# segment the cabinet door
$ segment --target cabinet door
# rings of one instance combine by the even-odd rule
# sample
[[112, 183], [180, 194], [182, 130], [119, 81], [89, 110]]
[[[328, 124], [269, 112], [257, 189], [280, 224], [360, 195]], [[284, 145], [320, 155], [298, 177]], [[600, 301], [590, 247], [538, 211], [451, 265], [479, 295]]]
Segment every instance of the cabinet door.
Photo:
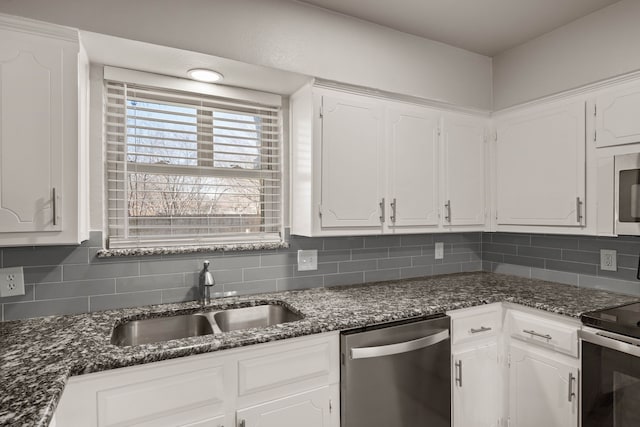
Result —
[[286, 397], [237, 411], [237, 421], [239, 426], [246, 427], [328, 427], [332, 426], [331, 415], [330, 390], [328, 386], [314, 390]]
[[461, 350], [457, 350], [453, 352], [453, 422], [454, 427], [498, 427], [500, 420], [501, 378], [498, 360], [498, 348], [496, 340]]
[[449, 115], [444, 118], [443, 133], [443, 139], [444, 217], [444, 225], [485, 225], [485, 159], [486, 121], [453, 115]]
[[61, 231], [61, 209], [63, 162], [63, 60], [62, 47], [53, 41], [24, 33], [0, 30], [0, 232]]
[[508, 225], [582, 226], [584, 222], [585, 190], [585, 108], [584, 101], [570, 104], [550, 106], [498, 121], [497, 129], [496, 155], [497, 171], [497, 225]]
[[509, 411], [510, 427], [576, 427], [578, 423], [578, 369], [556, 359], [545, 357], [528, 346], [512, 343], [510, 348], [509, 387]]
[[359, 97], [338, 98], [329, 96], [322, 96], [322, 147], [321, 188], [321, 227], [381, 227], [381, 205], [383, 194], [381, 184], [383, 182], [382, 171], [383, 116], [381, 104]]
[[389, 131], [388, 144], [389, 174], [388, 179], [389, 227], [417, 226], [438, 226], [438, 133], [440, 121], [440, 112], [424, 108], [390, 108], [388, 123]]
[[594, 137], [597, 147], [603, 147], [627, 144], [640, 142], [640, 120], [638, 120], [638, 113], [640, 110], [640, 86], [637, 82], [620, 88], [611, 90], [598, 96], [593, 107], [593, 111], [589, 111], [595, 118], [595, 133]]

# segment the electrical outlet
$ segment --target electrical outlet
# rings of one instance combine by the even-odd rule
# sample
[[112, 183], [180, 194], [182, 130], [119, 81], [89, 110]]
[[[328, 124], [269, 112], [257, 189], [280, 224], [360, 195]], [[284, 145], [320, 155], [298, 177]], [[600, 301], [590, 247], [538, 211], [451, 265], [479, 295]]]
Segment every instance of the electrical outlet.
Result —
[[23, 295], [25, 294], [23, 267], [14, 267], [10, 268], [0, 269], [0, 297], [7, 297]]
[[436, 242], [435, 245], [435, 259], [443, 259], [444, 257], [444, 246], [443, 242]]
[[600, 266], [601, 270], [608, 271], [617, 271], [617, 254], [616, 250], [609, 250], [602, 249], [600, 252]]
[[298, 271], [304, 271], [317, 270], [317, 261], [318, 257], [317, 254], [317, 250], [298, 250]]

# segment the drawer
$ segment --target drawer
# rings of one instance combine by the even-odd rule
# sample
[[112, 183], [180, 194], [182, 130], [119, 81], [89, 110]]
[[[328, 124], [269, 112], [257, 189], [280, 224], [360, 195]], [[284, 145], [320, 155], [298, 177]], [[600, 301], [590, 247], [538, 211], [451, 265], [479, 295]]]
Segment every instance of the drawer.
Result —
[[488, 306], [475, 307], [471, 309], [460, 310], [449, 313], [452, 319], [452, 344], [458, 344], [478, 339], [497, 335], [501, 329], [501, 317], [502, 309], [500, 305], [493, 304]]
[[507, 316], [507, 324], [509, 335], [513, 338], [532, 344], [575, 357], [578, 357], [578, 327], [570, 324], [527, 313], [520, 312], [513, 310], [509, 310]]

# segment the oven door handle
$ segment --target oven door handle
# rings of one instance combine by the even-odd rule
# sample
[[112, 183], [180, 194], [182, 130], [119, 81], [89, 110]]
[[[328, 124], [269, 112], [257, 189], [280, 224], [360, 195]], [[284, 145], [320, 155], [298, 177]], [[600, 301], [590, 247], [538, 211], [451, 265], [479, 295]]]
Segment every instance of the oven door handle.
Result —
[[640, 340], [629, 337], [610, 334], [603, 331], [593, 332], [585, 330], [579, 330], [579, 338], [584, 341], [628, 354], [640, 357]]
[[441, 342], [449, 338], [450, 334], [448, 329], [435, 330], [433, 334], [413, 340], [394, 344], [380, 346], [352, 348], [350, 352], [351, 359], [358, 359], [379, 357], [397, 354], [404, 353], [424, 348]]

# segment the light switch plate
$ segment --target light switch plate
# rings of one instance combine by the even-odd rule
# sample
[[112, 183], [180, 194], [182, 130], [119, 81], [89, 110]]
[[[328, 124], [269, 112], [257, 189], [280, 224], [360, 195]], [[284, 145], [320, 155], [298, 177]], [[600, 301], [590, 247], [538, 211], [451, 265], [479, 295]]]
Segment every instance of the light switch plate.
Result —
[[436, 242], [435, 245], [435, 259], [443, 259], [444, 257], [444, 246], [443, 242]]
[[0, 297], [7, 297], [24, 295], [25, 293], [23, 267], [13, 267], [9, 268], [0, 269]]
[[617, 271], [617, 254], [616, 250], [612, 250], [600, 249], [600, 266], [601, 270], [608, 271]]
[[317, 270], [317, 261], [318, 257], [317, 254], [317, 250], [298, 250], [298, 271], [304, 271]]

